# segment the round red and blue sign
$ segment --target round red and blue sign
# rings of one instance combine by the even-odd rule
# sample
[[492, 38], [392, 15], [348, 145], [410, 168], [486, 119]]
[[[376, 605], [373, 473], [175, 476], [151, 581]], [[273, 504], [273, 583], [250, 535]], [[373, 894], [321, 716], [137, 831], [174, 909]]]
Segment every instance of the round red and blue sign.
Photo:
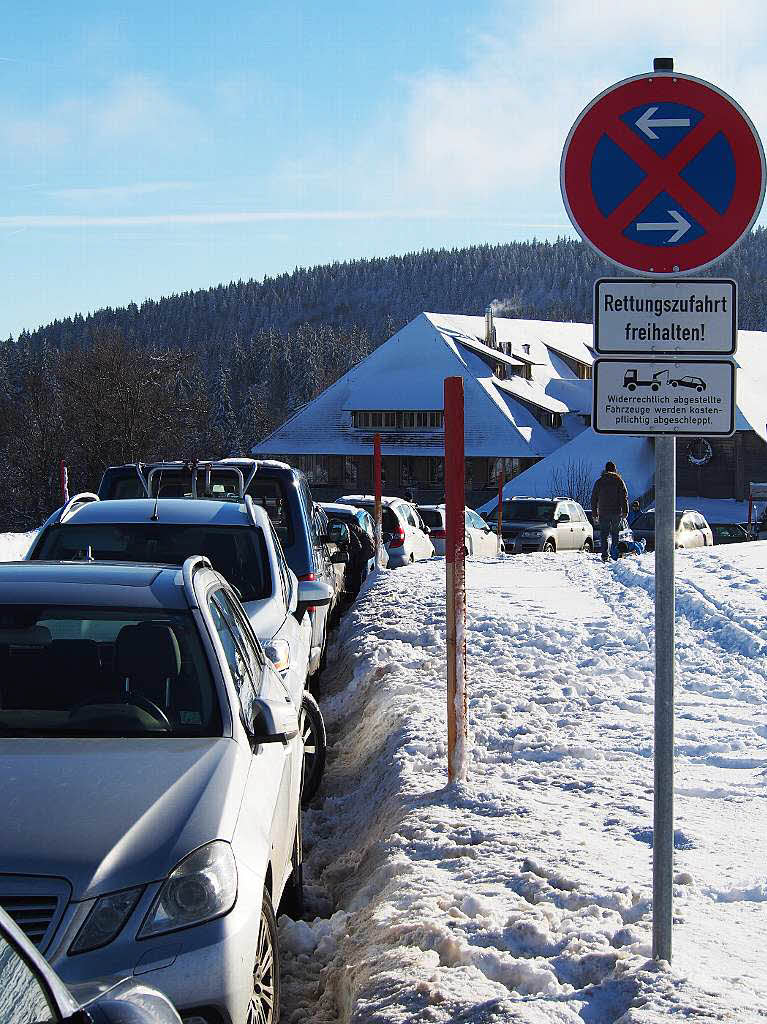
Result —
[[673, 72], [653, 72], [622, 81], [601, 93], [580, 113], [567, 138], [561, 160], [561, 189], [567, 212], [578, 233], [598, 252], [622, 268], [650, 276], [688, 273], [712, 264], [739, 242], [755, 223], [765, 194], [765, 160], [761, 142], [752, 122], [736, 102], [708, 82]]

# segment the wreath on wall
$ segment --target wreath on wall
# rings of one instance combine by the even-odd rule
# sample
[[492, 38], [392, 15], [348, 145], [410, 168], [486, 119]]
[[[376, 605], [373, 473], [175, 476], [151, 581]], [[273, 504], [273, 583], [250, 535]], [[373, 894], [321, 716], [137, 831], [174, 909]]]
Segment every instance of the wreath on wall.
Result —
[[690, 443], [687, 452], [687, 457], [690, 464], [696, 467], [704, 467], [710, 462], [714, 454], [712, 446], [708, 440], [704, 438], [697, 438]]

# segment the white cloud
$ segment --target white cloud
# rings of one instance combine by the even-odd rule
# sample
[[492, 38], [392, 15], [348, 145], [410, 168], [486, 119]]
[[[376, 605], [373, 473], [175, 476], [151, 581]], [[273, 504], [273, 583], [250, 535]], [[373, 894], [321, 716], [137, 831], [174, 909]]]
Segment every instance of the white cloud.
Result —
[[46, 190], [45, 193], [48, 197], [65, 201], [82, 202], [109, 200], [121, 201], [164, 192], [187, 191], [195, 187], [198, 183], [186, 181], [159, 181], [155, 182], [139, 182], [123, 185], [63, 188]]
[[577, 115], [590, 99], [615, 82], [650, 69], [654, 55], [675, 56], [677, 70], [711, 80], [739, 99], [759, 128], [767, 125], [767, 115], [761, 55], [767, 42], [767, 26], [760, 1], [742, 0], [737, 4], [697, 0], [643, 0], [640, 6], [611, 0], [521, 3], [507, 0], [501, 6], [494, 31], [470, 40], [469, 62], [461, 70], [428, 72], [411, 80], [405, 120], [402, 190], [429, 195], [437, 202], [481, 203], [500, 196], [514, 201], [507, 211], [531, 210], [530, 200], [552, 212], [558, 207], [559, 158], [566, 135]]
[[48, 153], [67, 147], [113, 148], [117, 144], [127, 143], [172, 146], [179, 141], [188, 144], [190, 140], [203, 135], [202, 119], [194, 108], [177, 97], [161, 83], [146, 74], [132, 74], [114, 79], [106, 89], [93, 97], [59, 100], [40, 113], [25, 115], [7, 109], [0, 112], [0, 143], [6, 151]]
[[101, 216], [83, 215], [22, 215], [0, 216], [0, 229], [17, 228], [66, 229], [79, 228], [148, 227], [171, 225], [218, 225], [259, 223], [281, 221], [344, 221], [433, 219], [447, 216], [444, 211], [434, 210], [411, 209], [407, 210], [343, 210], [203, 212], [199, 213]]

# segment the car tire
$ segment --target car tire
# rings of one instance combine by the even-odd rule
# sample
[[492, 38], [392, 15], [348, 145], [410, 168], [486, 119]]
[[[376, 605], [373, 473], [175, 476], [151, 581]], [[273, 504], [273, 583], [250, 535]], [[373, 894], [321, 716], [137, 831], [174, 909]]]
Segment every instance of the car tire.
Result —
[[552, 553], [556, 552], [556, 545], [554, 541], [550, 539], [546, 541], [544, 545], [542, 551], [548, 553]]
[[247, 1024], [277, 1024], [280, 1016], [280, 963], [277, 926], [270, 896], [266, 888], [263, 895], [253, 972], [253, 988], [247, 1015]]
[[285, 886], [279, 908], [279, 913], [284, 913], [296, 920], [301, 919], [305, 908], [304, 899], [303, 874], [302, 829], [301, 812], [300, 807], [298, 817], [291, 860], [291, 874]]
[[326, 731], [322, 714], [316, 700], [308, 693], [304, 693], [299, 720], [301, 732], [305, 747], [301, 799], [302, 806], [306, 807], [316, 794], [323, 776], [325, 767], [327, 747]]
[[594, 549], [593, 543], [588, 537], [584, 543], [582, 550], [587, 553], [593, 553]]

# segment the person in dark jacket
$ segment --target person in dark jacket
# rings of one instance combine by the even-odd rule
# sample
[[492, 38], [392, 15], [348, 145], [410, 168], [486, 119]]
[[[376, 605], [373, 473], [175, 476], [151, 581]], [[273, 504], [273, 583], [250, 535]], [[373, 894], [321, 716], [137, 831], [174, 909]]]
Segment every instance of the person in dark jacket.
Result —
[[[591, 504], [595, 523], [598, 522], [601, 536], [601, 545], [602, 561], [607, 562], [610, 554], [616, 562], [619, 556], [618, 539], [621, 519], [627, 517], [629, 505], [627, 488], [613, 461], [608, 461], [602, 474], [596, 482], [592, 491]], [[611, 541], [608, 554], [608, 540]]]

